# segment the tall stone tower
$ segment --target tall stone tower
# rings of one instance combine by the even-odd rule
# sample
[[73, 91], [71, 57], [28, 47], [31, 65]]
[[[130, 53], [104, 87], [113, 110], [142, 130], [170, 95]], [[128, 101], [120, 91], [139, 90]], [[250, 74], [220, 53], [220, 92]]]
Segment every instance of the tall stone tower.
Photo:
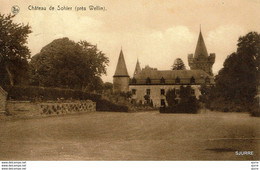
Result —
[[113, 77], [113, 91], [116, 92], [127, 92], [129, 88], [129, 77], [125, 62], [124, 56], [122, 50], [123, 49], [121, 49], [117, 65], [114, 76]]
[[192, 55], [194, 54], [189, 54], [188, 57], [188, 63], [192, 71], [198, 69], [203, 70], [210, 75], [213, 75], [212, 68], [213, 65], [215, 61], [215, 53], [210, 53], [210, 55], [208, 55], [208, 54], [201, 31], [200, 29], [199, 39], [198, 37], [198, 39], [196, 48], [194, 56]]

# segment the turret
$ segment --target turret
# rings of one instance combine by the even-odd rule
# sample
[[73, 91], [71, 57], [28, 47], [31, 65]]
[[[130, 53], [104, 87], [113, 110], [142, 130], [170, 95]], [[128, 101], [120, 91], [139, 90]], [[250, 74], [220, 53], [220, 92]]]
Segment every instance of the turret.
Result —
[[141, 69], [140, 64], [138, 58], [137, 61], [134, 73], [133, 77], [135, 77], [135, 75], [141, 72]]
[[116, 92], [127, 92], [129, 88], [129, 77], [125, 62], [124, 56], [121, 48], [120, 54], [119, 56], [117, 65], [114, 76], [113, 77], [113, 91]]
[[188, 63], [192, 71], [193, 70], [198, 69], [203, 70], [210, 75], [213, 75], [212, 71], [212, 67], [215, 61], [215, 54], [211, 52], [209, 56], [206, 47], [201, 31], [200, 32], [199, 37], [197, 43], [194, 55], [193, 57], [193, 54], [189, 54], [188, 57]]

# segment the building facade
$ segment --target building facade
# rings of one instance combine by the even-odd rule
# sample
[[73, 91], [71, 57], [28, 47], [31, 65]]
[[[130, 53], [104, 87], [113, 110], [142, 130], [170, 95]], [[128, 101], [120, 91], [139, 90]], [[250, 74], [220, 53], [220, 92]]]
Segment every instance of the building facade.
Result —
[[215, 61], [215, 53], [208, 54], [201, 31], [200, 31], [198, 40], [195, 52], [195, 54], [188, 54], [188, 62], [191, 70], [157, 70], [156, 68], [152, 68], [148, 66], [142, 69], [138, 60], [137, 61], [135, 70], [132, 78], [129, 77], [126, 66], [122, 50], [121, 51], [119, 57], [118, 62], [113, 81], [114, 92], [119, 91], [126, 92], [131, 90], [132, 96], [132, 101], [136, 103], [144, 103], [148, 101], [145, 98], [148, 96], [150, 102], [152, 102], [154, 107], [167, 106], [166, 95], [167, 91], [174, 88], [177, 96], [179, 95], [181, 86], [188, 86], [188, 85], [192, 87], [192, 95], [194, 95], [198, 98], [200, 94], [200, 89], [201, 84], [205, 84], [210, 85], [214, 84], [214, 79], [212, 71], [212, 67]]

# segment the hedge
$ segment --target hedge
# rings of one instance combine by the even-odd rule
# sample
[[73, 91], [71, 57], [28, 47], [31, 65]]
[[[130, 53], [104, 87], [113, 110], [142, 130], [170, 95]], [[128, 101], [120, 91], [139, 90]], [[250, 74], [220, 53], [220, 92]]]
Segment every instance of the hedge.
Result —
[[79, 100], [88, 100], [97, 101], [101, 99], [101, 95], [85, 92], [78, 90], [67, 89], [57, 88], [42, 87], [32, 86], [15, 86], [11, 87], [6, 85], [5, 89], [8, 93], [8, 99], [17, 100], [28, 100], [33, 101], [38, 100], [42, 101], [53, 100], [63, 99], [64, 100], [72, 100], [70, 99]]
[[256, 117], [260, 117], [260, 98], [259, 95], [257, 99], [256, 97], [250, 109], [250, 112], [252, 116]]
[[189, 99], [185, 101], [181, 100], [179, 104], [172, 106], [164, 107], [160, 107], [160, 113], [197, 113], [200, 107], [200, 106], [196, 98], [194, 97], [190, 97]]
[[189, 107], [183, 107], [179, 105], [171, 107], [160, 107], [160, 113], [195, 113], [193, 114], [197, 113], [198, 109], [197, 108]]
[[107, 111], [122, 112], [126, 112], [128, 111], [128, 107], [123, 105], [118, 105], [111, 102], [107, 100], [103, 99], [102, 99], [96, 102], [96, 110], [99, 111]]
[[4, 88], [8, 93], [8, 99], [15, 100], [19, 100], [40, 101], [46, 101], [51, 100], [53, 101], [61, 99], [64, 100], [91, 100], [96, 103], [96, 110], [99, 111], [110, 111], [121, 112], [125, 112], [129, 111], [127, 106], [118, 105], [102, 98], [101, 95], [97, 94], [90, 93], [79, 90], [66, 89], [58, 88], [43, 87], [33, 86], [15, 86], [11, 87], [9, 86], [5, 86]]

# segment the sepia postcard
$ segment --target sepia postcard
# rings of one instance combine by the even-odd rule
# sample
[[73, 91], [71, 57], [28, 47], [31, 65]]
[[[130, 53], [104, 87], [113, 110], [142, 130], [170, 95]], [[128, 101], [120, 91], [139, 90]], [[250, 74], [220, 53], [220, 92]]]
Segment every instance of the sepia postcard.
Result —
[[260, 0], [163, 0], [42, 0], [1, 0], [0, 5], [0, 150], [1, 169], [17, 168], [21, 170], [29, 169], [25, 161], [174, 161], [237, 161], [248, 161], [248, 169], [258, 170], [260, 157], [260, 26]]

